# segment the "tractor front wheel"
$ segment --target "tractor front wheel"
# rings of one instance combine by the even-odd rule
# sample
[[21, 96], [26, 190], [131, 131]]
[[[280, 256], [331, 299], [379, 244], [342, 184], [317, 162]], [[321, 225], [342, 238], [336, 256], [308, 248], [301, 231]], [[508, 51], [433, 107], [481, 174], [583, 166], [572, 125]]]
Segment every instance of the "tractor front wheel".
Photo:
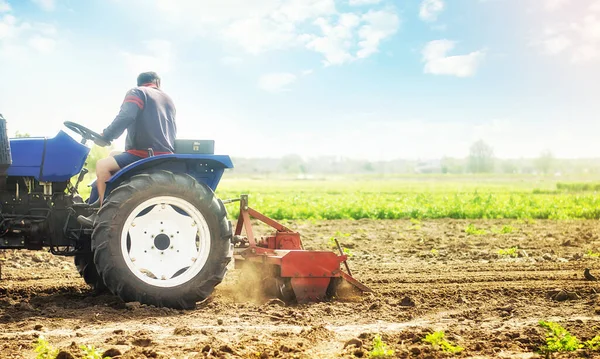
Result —
[[105, 284], [111, 292], [127, 302], [137, 301], [144, 304], [186, 309], [194, 308], [197, 302], [206, 299], [223, 279], [232, 256], [231, 237], [231, 226], [223, 204], [208, 186], [199, 183], [190, 175], [159, 171], [153, 173], [134, 176], [112, 191], [98, 213], [99, 217], [92, 236], [95, 251], [94, 262]]

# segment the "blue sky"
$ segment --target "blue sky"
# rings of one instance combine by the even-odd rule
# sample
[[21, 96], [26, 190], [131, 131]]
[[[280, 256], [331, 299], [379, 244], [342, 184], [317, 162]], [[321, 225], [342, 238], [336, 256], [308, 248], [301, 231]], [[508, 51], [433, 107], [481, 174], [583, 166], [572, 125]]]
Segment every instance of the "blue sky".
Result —
[[278, 157], [292, 152], [306, 156], [331, 155], [382, 160], [397, 158], [425, 159], [446, 156], [466, 157], [470, 145], [480, 138], [492, 145], [498, 158], [533, 157], [548, 149], [560, 157], [600, 157], [600, 100], [600, 0], [146, 0], [0, 0], [0, 111], [9, 121], [9, 130], [52, 137], [68, 119], [100, 131], [112, 121], [127, 90], [134, 85], [137, 73], [154, 69], [163, 77], [163, 89], [173, 97], [178, 111], [179, 138], [215, 138], [217, 153], [248, 157]]

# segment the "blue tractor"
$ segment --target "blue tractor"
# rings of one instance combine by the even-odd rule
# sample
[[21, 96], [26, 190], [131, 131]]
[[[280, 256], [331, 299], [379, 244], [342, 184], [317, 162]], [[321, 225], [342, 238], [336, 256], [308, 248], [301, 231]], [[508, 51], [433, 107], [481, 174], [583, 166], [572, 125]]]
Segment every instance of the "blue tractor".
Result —
[[[110, 145], [99, 134], [79, 124], [65, 121], [65, 127], [82, 137], [79, 142], [62, 130], [53, 138], [24, 138], [8, 139], [5, 120], [0, 116], [0, 249], [25, 249], [36, 250], [47, 248], [54, 254], [74, 257], [75, 265], [86, 283], [97, 291], [108, 290], [127, 302], [135, 301], [150, 305], [178, 308], [193, 308], [197, 301], [205, 300], [222, 280], [233, 255], [232, 228], [223, 203], [214, 193], [225, 169], [234, 167], [229, 156], [215, 155], [211, 141], [177, 140], [175, 154], [152, 156], [132, 164], [115, 173], [108, 183], [103, 205], [99, 210], [91, 208], [90, 204], [97, 200], [97, 192], [93, 189], [90, 198], [83, 200], [76, 190], [87, 172], [84, 166], [90, 149], [86, 145], [87, 140], [102, 145]], [[98, 210], [98, 219], [92, 229], [82, 225], [76, 220], [80, 216], [87, 216]]]

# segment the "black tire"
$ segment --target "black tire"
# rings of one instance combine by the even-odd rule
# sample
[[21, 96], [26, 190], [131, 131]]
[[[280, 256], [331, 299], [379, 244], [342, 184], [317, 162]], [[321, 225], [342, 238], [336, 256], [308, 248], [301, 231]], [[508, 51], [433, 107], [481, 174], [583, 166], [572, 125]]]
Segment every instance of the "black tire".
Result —
[[9, 138], [7, 131], [7, 122], [0, 113], [0, 176], [4, 176], [12, 163], [12, 161]]
[[99, 274], [93, 261], [94, 253], [89, 253], [87, 254], [82, 254], [74, 256], [74, 262], [77, 269], [82, 278], [84, 279], [85, 283], [89, 285], [96, 294], [99, 294], [106, 291], [107, 289], [100, 275]]
[[[108, 196], [98, 214], [98, 219], [92, 235], [92, 242], [95, 250], [94, 261], [103, 280], [109, 290], [126, 302], [136, 301], [148, 305], [185, 309], [195, 308], [196, 302], [206, 299], [223, 279], [232, 255], [231, 245], [232, 229], [225, 207], [210, 188], [188, 175], [163, 171], [158, 171], [151, 174], [136, 175], [125, 181]], [[126, 221], [133, 210], [144, 201], [159, 196], [169, 196], [183, 199], [196, 208], [203, 216], [210, 232], [210, 249], [207, 261], [199, 272], [186, 282], [175, 286], [164, 288], [152, 285], [138, 278], [129, 268], [124, 258], [121, 247], [121, 234]]]

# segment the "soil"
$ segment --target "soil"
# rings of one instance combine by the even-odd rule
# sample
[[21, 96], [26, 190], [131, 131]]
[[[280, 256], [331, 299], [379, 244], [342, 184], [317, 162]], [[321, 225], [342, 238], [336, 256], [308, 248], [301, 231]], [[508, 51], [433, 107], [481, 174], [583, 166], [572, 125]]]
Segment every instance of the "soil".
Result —
[[[538, 325], [539, 320], [558, 322], [584, 342], [600, 333], [600, 282], [587, 280], [584, 276], [585, 267], [600, 278], [600, 259], [587, 255], [588, 250], [600, 251], [600, 221], [537, 221], [481, 220], [477, 221], [435, 220], [418, 222], [403, 220], [297, 221], [283, 223], [299, 231], [307, 249], [330, 249], [329, 237], [336, 236], [351, 253], [349, 263], [354, 276], [372, 289], [374, 293], [357, 293], [346, 287], [334, 301], [290, 306], [278, 300], [250, 296], [239, 270], [232, 270], [210, 298], [188, 311], [150, 307], [136, 303], [124, 303], [110, 294], [94, 294], [80, 278], [70, 258], [56, 257], [47, 252], [21, 251], [0, 251], [2, 274], [0, 282], [0, 358], [35, 358], [35, 339], [42, 335], [53, 347], [61, 350], [60, 358], [82, 357], [80, 345], [90, 345], [115, 358], [368, 358], [376, 334], [400, 358], [439, 358], [454, 357], [421, 340], [428, 334], [442, 330], [449, 341], [465, 349], [455, 357], [468, 358], [522, 358], [545, 357], [537, 352], [544, 343], [545, 330]], [[575, 353], [565, 353], [556, 357], [600, 357], [600, 353], [582, 349]], [[486, 230], [488, 234], [470, 235], [464, 231], [469, 223]], [[517, 246], [516, 257], [498, 255], [498, 250]]]

